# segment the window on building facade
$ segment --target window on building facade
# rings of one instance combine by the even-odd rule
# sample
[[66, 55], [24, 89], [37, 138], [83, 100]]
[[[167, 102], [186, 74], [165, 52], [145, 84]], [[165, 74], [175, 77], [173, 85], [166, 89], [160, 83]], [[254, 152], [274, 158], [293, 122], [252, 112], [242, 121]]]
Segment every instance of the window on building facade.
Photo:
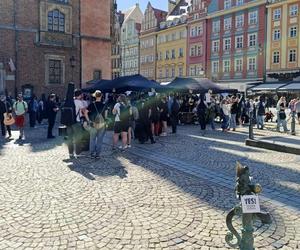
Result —
[[169, 76], [169, 68], [166, 68], [165, 71], [165, 77], [168, 78]]
[[214, 53], [218, 53], [219, 52], [220, 42], [221, 41], [217, 40], [212, 42], [213, 44], [212, 45], [213, 51]]
[[175, 77], [175, 68], [174, 65], [171, 69], [171, 77]]
[[236, 28], [242, 28], [244, 25], [244, 14], [243, 14], [236, 16], [236, 23], [235, 24]]
[[159, 78], [162, 78], [163, 77], [163, 73], [162, 69], [159, 69]]
[[292, 49], [290, 50], [289, 51], [289, 62], [296, 62], [296, 55], [297, 57], [296, 49]]
[[184, 54], [183, 49], [184, 48], [179, 48], [179, 57], [183, 57]]
[[280, 40], [281, 36], [281, 32], [280, 29], [275, 29], [273, 33], [273, 40], [275, 41]]
[[298, 36], [297, 35], [297, 26], [292, 26], [294, 27], [290, 27], [290, 29], [289, 34], [291, 38]]
[[213, 33], [216, 33], [220, 32], [220, 20], [216, 20], [218, 21], [213, 21], [212, 28]]
[[172, 33], [172, 41], [175, 41], [176, 39], [176, 33]]
[[195, 48], [193, 45], [190, 49], [190, 56], [193, 57], [195, 56]]
[[169, 53], [168, 49], [165, 53], [165, 60], [168, 60], [169, 58]]
[[196, 35], [196, 31], [195, 27], [191, 27], [190, 32], [190, 37], [195, 37]]
[[238, 49], [242, 49], [243, 47], [243, 36], [238, 36], [236, 37], [235, 38], [235, 48]]
[[290, 16], [297, 16], [298, 14], [298, 4], [292, 4], [294, 5], [290, 5], [289, 12]]
[[225, 32], [226, 30], [230, 30], [231, 28], [232, 23], [232, 19], [230, 16], [229, 18], [225, 18], [224, 21], [224, 28]]
[[281, 17], [281, 10], [279, 7], [277, 10], [276, 8], [273, 12], [273, 20], [279, 20]]
[[230, 71], [230, 60], [224, 60], [223, 63], [223, 72], [225, 73], [229, 73]]
[[65, 32], [65, 15], [61, 12], [58, 10], [48, 11], [48, 31], [61, 32]]
[[62, 83], [62, 74], [63, 70], [62, 65], [62, 61], [60, 60], [56, 60], [50, 59], [49, 62], [49, 84], [58, 84]]
[[237, 59], [235, 59], [235, 72], [242, 72], [243, 68], [243, 59], [241, 58]]
[[178, 75], [179, 77], [183, 76], [183, 68], [184, 67], [180, 66], [178, 68]]
[[196, 51], [197, 55], [197, 56], [201, 56], [202, 54], [202, 46], [200, 43], [197, 47], [197, 53]]
[[231, 0], [224, 0], [224, 9], [228, 9], [231, 8]]
[[195, 68], [196, 67], [192, 66], [190, 68], [190, 76], [195, 76], [196, 72], [195, 74]]
[[212, 73], [218, 73], [219, 71], [219, 61], [213, 61], [212, 64]]
[[69, 0], [52, 0], [55, 2], [61, 3], [65, 3], [65, 4], [69, 3]]
[[249, 34], [248, 37], [248, 47], [255, 47], [256, 45], [257, 36], [256, 33], [254, 34]]
[[248, 24], [251, 25], [256, 25], [258, 22], [258, 12], [256, 11], [251, 11], [250, 13], [249, 11], [248, 17], [249, 21], [248, 19]]
[[100, 70], [94, 70], [93, 75], [93, 79], [96, 80], [101, 80], [102, 78], [102, 71]]
[[223, 48], [224, 46], [224, 51], [229, 51], [231, 48], [231, 38], [227, 38], [225, 39], [224, 40], [224, 45]]
[[249, 57], [248, 60], [248, 71], [256, 71], [256, 57]]
[[175, 49], [172, 49], [171, 53], [172, 59], [175, 59], [176, 55]]
[[236, 6], [240, 6], [243, 5], [244, 1], [245, 0], [236, 0]]
[[280, 55], [279, 51], [274, 51], [273, 54], [273, 63], [279, 63], [280, 61]]
[[200, 24], [197, 28], [197, 36], [201, 36], [203, 33], [203, 26], [201, 25]]

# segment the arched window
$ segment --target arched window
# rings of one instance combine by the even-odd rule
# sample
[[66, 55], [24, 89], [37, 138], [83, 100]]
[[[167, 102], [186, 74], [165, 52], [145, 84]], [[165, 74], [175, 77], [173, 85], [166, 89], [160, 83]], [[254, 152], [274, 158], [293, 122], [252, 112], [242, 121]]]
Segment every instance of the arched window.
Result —
[[49, 11], [48, 14], [48, 31], [61, 32], [65, 32], [65, 16], [63, 13], [56, 9], [57, 10]]

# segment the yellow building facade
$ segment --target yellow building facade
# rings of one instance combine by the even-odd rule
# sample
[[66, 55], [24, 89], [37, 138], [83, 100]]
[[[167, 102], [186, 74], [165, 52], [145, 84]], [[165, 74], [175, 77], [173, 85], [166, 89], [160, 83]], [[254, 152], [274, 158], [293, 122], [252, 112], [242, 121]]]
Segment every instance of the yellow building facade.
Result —
[[292, 80], [293, 76], [293, 73], [299, 72], [300, 66], [300, 34], [299, 36], [300, 20], [299, 10], [300, 8], [300, 0], [283, 0], [281, 1], [275, 0], [270, 2], [267, 6], [268, 13], [267, 18], [267, 42], [266, 49], [267, 47], [266, 61], [266, 72], [269, 78]]
[[185, 16], [180, 18], [177, 18], [171, 21], [162, 22], [160, 26], [160, 30], [156, 33], [157, 45], [157, 52], [156, 75], [156, 80], [159, 82], [167, 82], [171, 81], [176, 77], [181, 77], [186, 76], [187, 42], [187, 29], [186, 20]]

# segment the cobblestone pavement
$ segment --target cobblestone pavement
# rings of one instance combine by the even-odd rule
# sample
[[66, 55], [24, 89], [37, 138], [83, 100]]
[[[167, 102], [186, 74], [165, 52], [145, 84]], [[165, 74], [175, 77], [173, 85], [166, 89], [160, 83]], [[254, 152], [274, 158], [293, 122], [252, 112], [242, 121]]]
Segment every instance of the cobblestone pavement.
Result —
[[[1, 174], [0, 179], [0, 249], [175, 249], [228, 249], [224, 239], [226, 233], [225, 216], [236, 202], [233, 191], [234, 179], [234, 165], [236, 160], [249, 164], [254, 175], [266, 188], [261, 205], [272, 214], [273, 225], [262, 225], [256, 222], [255, 243], [258, 249], [300, 249], [300, 220], [299, 207], [292, 201], [291, 192], [299, 199], [299, 157], [292, 155], [282, 154], [260, 149], [246, 148], [243, 143], [243, 131], [225, 136], [219, 132], [211, 132], [205, 137], [199, 136], [199, 127], [180, 127], [178, 135], [158, 139], [158, 143], [154, 145], [136, 145], [125, 153], [111, 153], [109, 144], [105, 146], [101, 160], [97, 161], [82, 157], [72, 162], [67, 160], [67, 150], [61, 138], [50, 141], [45, 140], [45, 128], [27, 130], [27, 140], [23, 145], [14, 140], [8, 142], [0, 141]], [[235, 225], [240, 228], [240, 219], [236, 219]]]

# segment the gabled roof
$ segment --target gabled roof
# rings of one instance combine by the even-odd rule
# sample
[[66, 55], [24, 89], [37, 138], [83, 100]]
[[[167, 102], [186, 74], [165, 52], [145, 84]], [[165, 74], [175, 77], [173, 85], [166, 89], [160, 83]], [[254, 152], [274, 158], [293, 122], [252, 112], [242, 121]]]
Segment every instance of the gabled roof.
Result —
[[158, 22], [163, 21], [168, 14], [168, 12], [163, 10], [157, 9], [153, 7], [152, 7], [155, 16], [158, 21]]
[[181, 6], [188, 6], [188, 4], [186, 0], [176, 0], [176, 3], [174, 7], [169, 13], [169, 15], [177, 15], [179, 14], [174, 12], [178, 10], [179, 9], [180, 9]]

